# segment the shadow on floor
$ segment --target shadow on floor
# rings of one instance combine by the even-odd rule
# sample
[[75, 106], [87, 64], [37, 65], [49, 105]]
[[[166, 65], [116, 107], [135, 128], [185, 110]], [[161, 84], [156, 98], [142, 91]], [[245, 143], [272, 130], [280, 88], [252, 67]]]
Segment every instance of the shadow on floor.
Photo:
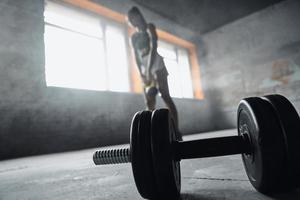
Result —
[[238, 200], [242, 199], [245, 200], [249, 199], [272, 200], [299, 200], [300, 198], [300, 189], [299, 189], [295, 191], [283, 194], [278, 194], [270, 196], [267, 196], [258, 192], [254, 191], [242, 190], [209, 190], [205, 189], [207, 190], [199, 190], [192, 193], [185, 193], [181, 194], [181, 200], [227, 200], [225, 199], [232, 200]]
[[300, 198], [300, 189], [299, 189], [295, 191], [294, 191], [284, 194], [280, 194], [274, 195], [271, 197], [272, 199], [281, 200], [299, 200]]

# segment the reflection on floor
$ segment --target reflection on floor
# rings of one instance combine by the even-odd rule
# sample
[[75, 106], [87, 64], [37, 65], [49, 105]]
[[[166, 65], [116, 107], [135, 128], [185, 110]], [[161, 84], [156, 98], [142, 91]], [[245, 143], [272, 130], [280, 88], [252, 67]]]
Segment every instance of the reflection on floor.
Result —
[[[83, 199], [119, 200], [120, 199], [142, 199], [136, 190], [131, 170], [130, 164], [126, 164], [103, 166], [94, 166], [92, 159], [92, 155], [95, 149], [87, 149], [89, 150], [78, 151], [56, 154], [31, 157], [4, 161], [0, 161], [0, 199], [8, 200], [17, 199], [62, 199], [66, 200]], [[248, 181], [239, 155], [214, 158], [187, 160], [181, 162], [182, 178], [182, 200], [211, 200], [216, 199], [245, 200], [296, 199], [300, 199], [300, 191], [296, 191], [292, 194], [269, 197], [263, 195], [255, 191]], [[204, 134], [184, 137], [185, 140], [214, 136], [212, 137], [236, 134], [235, 130], [228, 130]]]

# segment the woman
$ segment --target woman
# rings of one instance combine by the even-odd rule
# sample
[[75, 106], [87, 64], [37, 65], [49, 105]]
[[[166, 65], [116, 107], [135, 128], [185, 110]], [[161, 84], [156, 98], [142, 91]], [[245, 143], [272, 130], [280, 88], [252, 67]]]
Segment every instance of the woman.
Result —
[[179, 140], [182, 140], [182, 137], [179, 131], [178, 124], [178, 119], [177, 110], [175, 105], [169, 93], [168, 83], [167, 79], [168, 73], [166, 68], [162, 57], [158, 54], [157, 49], [157, 36], [155, 26], [152, 24], [147, 24], [143, 16], [137, 7], [132, 7], [128, 12], [128, 20], [132, 26], [137, 30], [131, 37], [131, 42], [134, 52], [137, 65], [143, 82], [145, 99], [148, 110], [154, 110], [156, 102], [156, 96], [159, 91], [174, 120], [175, 124], [176, 135]]

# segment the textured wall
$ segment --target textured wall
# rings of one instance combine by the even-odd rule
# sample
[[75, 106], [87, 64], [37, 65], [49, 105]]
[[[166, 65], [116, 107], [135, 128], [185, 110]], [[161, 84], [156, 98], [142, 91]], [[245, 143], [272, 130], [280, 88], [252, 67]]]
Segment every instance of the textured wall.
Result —
[[37, 136], [31, 134], [31, 130], [25, 126], [31, 126], [28, 113], [30, 113], [33, 107], [36, 107], [43, 94], [45, 88], [44, 67], [44, 55], [43, 32], [44, 28], [43, 19], [43, 1], [28, 0], [24, 1], [20, 0], [16, 1], [5, 0], [0, 2], [0, 92], [0, 158], [9, 157], [15, 153], [26, 151], [27, 147], [35, 148], [33, 143], [31, 143], [32, 138]]
[[201, 49], [202, 77], [207, 95], [213, 102], [215, 108], [219, 108], [213, 114], [217, 116], [228, 116], [228, 123], [223, 123], [222, 118], [218, 117], [218, 122], [215, 128], [221, 128], [231, 126], [235, 126], [235, 118], [236, 106], [242, 97], [256, 95], [262, 95], [270, 93], [279, 93], [284, 95], [294, 102], [299, 112], [300, 108], [300, 8], [300, 1], [294, 0], [289, 0], [280, 3], [229, 24], [218, 29], [203, 36], [203, 39], [199, 46]]

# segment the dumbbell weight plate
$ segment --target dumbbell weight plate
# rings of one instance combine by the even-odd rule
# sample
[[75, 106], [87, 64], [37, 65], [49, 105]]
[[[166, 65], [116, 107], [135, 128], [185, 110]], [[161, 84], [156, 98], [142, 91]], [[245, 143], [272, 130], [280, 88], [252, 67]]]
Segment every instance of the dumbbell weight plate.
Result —
[[247, 98], [241, 101], [238, 108], [238, 135], [248, 134], [251, 143], [252, 153], [248, 155], [242, 153], [242, 157], [246, 172], [251, 183], [257, 190], [263, 193], [268, 193], [268, 194], [280, 191], [284, 188], [286, 184], [285, 179], [287, 175], [286, 153], [283, 135], [276, 115], [272, 107], [269, 103], [258, 97], [250, 97], [252, 98]]
[[177, 199], [180, 197], [181, 179], [180, 169], [180, 165], [179, 161], [175, 161], [172, 148], [172, 144], [176, 139], [175, 133], [174, 124], [173, 120], [171, 119], [169, 111], [166, 109], [155, 110], [152, 114], [151, 129], [151, 135], [152, 157], [153, 163], [156, 182], [160, 199]]
[[137, 113], [134, 117], [132, 121], [131, 128], [130, 142], [131, 146], [130, 145], [131, 151], [131, 157], [132, 169], [136, 186], [141, 196], [147, 199], [155, 199], [157, 194], [154, 176], [152, 159], [151, 144], [150, 134], [151, 124], [151, 111], [143, 111]]
[[299, 116], [293, 105], [290, 102], [290, 101], [283, 96], [279, 95], [270, 95], [263, 97], [266, 100], [272, 105], [275, 110], [283, 132], [284, 134], [285, 141], [287, 152], [288, 158], [287, 156], [288, 168], [289, 176], [287, 185], [288, 183], [292, 189], [293, 188], [300, 186], [300, 156], [300, 121]]

